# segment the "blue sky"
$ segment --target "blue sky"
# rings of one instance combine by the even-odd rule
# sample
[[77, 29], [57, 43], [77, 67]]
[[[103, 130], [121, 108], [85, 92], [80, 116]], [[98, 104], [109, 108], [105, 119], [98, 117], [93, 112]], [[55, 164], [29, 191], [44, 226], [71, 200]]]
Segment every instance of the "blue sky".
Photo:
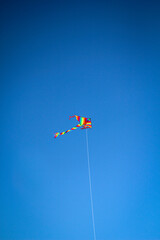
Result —
[[97, 240], [155, 240], [160, 239], [159, 225], [160, 221], [160, 135], [159, 131], [160, 115], [160, 27], [159, 3], [155, 1], [114, 1], [19, 1], [13, 2], [5, 1], [1, 8], [2, 35], [1, 40], [1, 67], [0, 71], [1, 81], [1, 114], [0, 197], [0, 240], [83, 240], [93, 239], [87, 163], [85, 131], [77, 130], [55, 139], [52, 133], [69, 129], [77, 124], [75, 119], [68, 120], [70, 115], [78, 115], [92, 118], [93, 129], [88, 130], [93, 199]]

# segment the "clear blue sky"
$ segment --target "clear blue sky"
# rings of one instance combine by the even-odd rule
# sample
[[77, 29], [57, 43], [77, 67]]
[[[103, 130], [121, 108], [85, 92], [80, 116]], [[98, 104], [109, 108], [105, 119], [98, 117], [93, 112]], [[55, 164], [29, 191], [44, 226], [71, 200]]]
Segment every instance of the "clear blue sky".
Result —
[[92, 240], [93, 236], [88, 176], [85, 131], [79, 129], [55, 139], [52, 133], [69, 129], [77, 124], [75, 118], [69, 121], [68, 117], [75, 114], [86, 117], [91, 117], [93, 126], [88, 132], [96, 232], [97, 240], [156, 240], [160, 238], [160, 104], [160, 4], [156, 1], [75, 1], [5, 1], [1, 6], [1, 55], [0, 82], [1, 116], [0, 120], [1, 134], [0, 169], [0, 240]]

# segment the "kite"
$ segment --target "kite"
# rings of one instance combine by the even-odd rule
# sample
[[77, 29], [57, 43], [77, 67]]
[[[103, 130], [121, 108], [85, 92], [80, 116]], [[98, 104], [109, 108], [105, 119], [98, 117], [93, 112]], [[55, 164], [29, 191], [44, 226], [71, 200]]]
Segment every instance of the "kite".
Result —
[[90, 189], [90, 198], [91, 202], [92, 216], [93, 231], [94, 235], [94, 240], [96, 240], [95, 223], [94, 219], [93, 202], [92, 192], [91, 181], [90, 164], [89, 155], [88, 138], [87, 130], [88, 128], [92, 128], [91, 118], [87, 118], [75, 115], [73, 116], [70, 116], [69, 119], [70, 119], [74, 117], [76, 118], [76, 119], [79, 123], [74, 127], [66, 131], [59, 133], [61, 132], [57, 132], [54, 134], [54, 138], [56, 138], [60, 135], [64, 135], [64, 134], [69, 132], [78, 128], [85, 129], [86, 129], [86, 138], [87, 150], [88, 166], [89, 183]]
[[56, 138], [60, 135], [64, 135], [64, 134], [76, 129], [80, 127], [82, 129], [92, 128], [91, 119], [92, 118], [87, 118], [75, 115], [74, 116], [70, 116], [69, 119], [75, 117], [76, 117], [76, 119], [79, 123], [79, 124], [72, 128], [66, 131], [62, 132], [61, 133], [57, 132], [54, 134], [54, 138]]

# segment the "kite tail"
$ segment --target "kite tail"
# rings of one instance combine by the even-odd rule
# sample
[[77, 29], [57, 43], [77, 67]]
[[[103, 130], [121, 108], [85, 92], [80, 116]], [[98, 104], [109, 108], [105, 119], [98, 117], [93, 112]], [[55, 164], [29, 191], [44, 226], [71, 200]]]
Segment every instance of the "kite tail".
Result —
[[81, 127], [81, 125], [79, 123], [77, 126], [70, 129], [66, 131], [60, 133], [58, 132], [54, 134], [54, 138], [58, 137], [60, 135], [64, 135], [64, 134], [76, 129], [79, 127]]
[[59, 132], [58, 132], [54, 134], [54, 138], [58, 137], [60, 134]]

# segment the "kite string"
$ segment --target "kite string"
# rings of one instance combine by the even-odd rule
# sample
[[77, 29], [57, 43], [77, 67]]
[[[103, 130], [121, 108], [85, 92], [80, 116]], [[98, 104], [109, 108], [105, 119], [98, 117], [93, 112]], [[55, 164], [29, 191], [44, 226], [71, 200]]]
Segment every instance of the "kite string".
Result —
[[88, 139], [87, 128], [86, 130], [86, 136], [87, 150], [88, 165], [88, 171], [89, 179], [90, 193], [91, 204], [92, 216], [93, 229], [94, 235], [94, 240], [96, 240], [95, 224], [94, 217], [93, 204], [92, 191], [91, 180], [90, 165], [89, 154]]

